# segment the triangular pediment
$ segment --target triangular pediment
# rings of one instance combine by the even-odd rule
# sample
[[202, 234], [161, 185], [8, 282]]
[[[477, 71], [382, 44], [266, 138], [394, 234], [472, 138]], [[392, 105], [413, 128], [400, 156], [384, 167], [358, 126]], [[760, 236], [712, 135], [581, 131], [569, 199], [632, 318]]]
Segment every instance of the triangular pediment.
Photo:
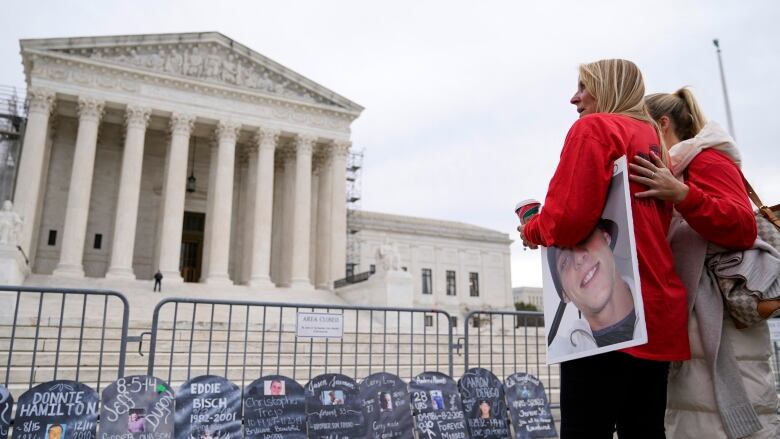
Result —
[[359, 113], [363, 108], [355, 103], [217, 32], [202, 33], [167, 34], [21, 40], [22, 52], [33, 50], [59, 53], [72, 57], [88, 58], [92, 61], [125, 67], [155, 74], [166, 75], [245, 89], [271, 95], [305, 102], [337, 107]]

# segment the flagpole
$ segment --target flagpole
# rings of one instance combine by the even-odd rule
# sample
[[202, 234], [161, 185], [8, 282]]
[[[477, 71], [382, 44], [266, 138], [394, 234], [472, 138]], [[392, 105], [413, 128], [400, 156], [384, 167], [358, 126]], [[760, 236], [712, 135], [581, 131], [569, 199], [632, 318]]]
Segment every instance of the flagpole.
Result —
[[719, 44], [719, 40], [714, 38], [713, 43], [716, 48], [721, 81], [725, 103], [727, 119], [728, 126], [730, 135], [735, 138], [735, 134], [733, 124], [729, 99], [727, 89], [721, 54], [721, 50]]

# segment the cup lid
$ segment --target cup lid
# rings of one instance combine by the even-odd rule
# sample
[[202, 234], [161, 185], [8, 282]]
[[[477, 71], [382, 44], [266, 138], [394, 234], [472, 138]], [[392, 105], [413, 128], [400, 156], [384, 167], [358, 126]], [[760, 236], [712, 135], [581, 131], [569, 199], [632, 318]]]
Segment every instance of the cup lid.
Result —
[[514, 210], [516, 211], [527, 205], [532, 204], [541, 204], [540, 202], [534, 199], [527, 199], [517, 203]]

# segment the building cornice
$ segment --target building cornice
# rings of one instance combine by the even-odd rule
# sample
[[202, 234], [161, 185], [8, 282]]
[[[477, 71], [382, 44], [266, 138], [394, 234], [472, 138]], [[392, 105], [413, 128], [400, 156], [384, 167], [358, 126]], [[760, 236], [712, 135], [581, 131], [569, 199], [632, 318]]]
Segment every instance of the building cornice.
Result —
[[36, 86], [34, 79], [42, 79], [47, 82], [46, 86], [51, 88], [52, 83], [64, 83], [79, 87], [88, 87], [122, 93], [130, 93], [137, 99], [144, 85], [155, 85], [185, 92], [242, 102], [268, 108], [267, 114], [257, 114], [257, 123], [262, 123], [264, 119], [283, 123], [308, 125], [314, 128], [348, 133], [352, 122], [358, 114], [334, 107], [313, 103], [305, 103], [256, 91], [215, 83], [135, 69], [131, 67], [105, 63], [85, 58], [50, 52], [32, 50], [23, 54], [25, 58], [25, 64], [30, 66], [31, 71], [26, 72], [29, 87]]
[[55, 51], [72, 51], [98, 49], [138, 48], [152, 46], [173, 46], [180, 48], [191, 45], [203, 45], [214, 44], [235, 55], [258, 65], [308, 91], [332, 102], [356, 117], [362, 112], [363, 107], [292, 70], [218, 32], [201, 32], [195, 33], [146, 34], [87, 37], [37, 39], [24, 39], [19, 41], [23, 54], [28, 51], [42, 51], [48, 53]]
[[350, 215], [351, 227], [357, 230], [369, 230], [422, 236], [439, 237], [495, 243], [509, 245], [512, 241], [508, 235], [498, 231], [458, 222], [397, 215], [354, 210]]

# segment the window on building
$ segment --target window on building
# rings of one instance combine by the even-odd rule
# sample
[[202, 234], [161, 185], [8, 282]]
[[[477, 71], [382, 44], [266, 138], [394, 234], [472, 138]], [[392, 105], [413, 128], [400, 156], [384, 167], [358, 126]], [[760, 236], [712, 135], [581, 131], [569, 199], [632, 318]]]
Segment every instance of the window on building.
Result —
[[101, 249], [102, 247], [102, 234], [95, 234], [94, 238], [93, 247], [95, 249]]
[[469, 275], [469, 288], [471, 297], [479, 297], [479, 278], [478, 273], [472, 271]]
[[422, 294], [432, 294], [432, 273], [431, 269], [427, 268], [422, 268]]
[[425, 315], [427, 316], [424, 316], [424, 323], [426, 327], [432, 327], [433, 325], [433, 316], [429, 315]]
[[454, 328], [457, 328], [458, 324], [458, 322], [457, 317], [453, 316], [451, 316], [450, 319], [451, 326]]
[[455, 271], [451, 270], [446, 270], [446, 294], [449, 296], [456, 296], [456, 275]]
[[473, 318], [472, 316], [472, 327], [477, 328], [481, 327], [480, 326], [480, 319], [478, 316], [474, 316]]
[[50, 246], [54, 246], [56, 245], [57, 235], [57, 231], [55, 230], [49, 230], [48, 239], [48, 245]]
[[376, 272], [376, 265], [374, 264], [370, 264], [369, 271], [372, 275], [373, 274]]
[[348, 278], [354, 276], [355, 272], [354, 274], [355, 266], [357, 264], [352, 263], [348, 263], [346, 267], [346, 277]]

